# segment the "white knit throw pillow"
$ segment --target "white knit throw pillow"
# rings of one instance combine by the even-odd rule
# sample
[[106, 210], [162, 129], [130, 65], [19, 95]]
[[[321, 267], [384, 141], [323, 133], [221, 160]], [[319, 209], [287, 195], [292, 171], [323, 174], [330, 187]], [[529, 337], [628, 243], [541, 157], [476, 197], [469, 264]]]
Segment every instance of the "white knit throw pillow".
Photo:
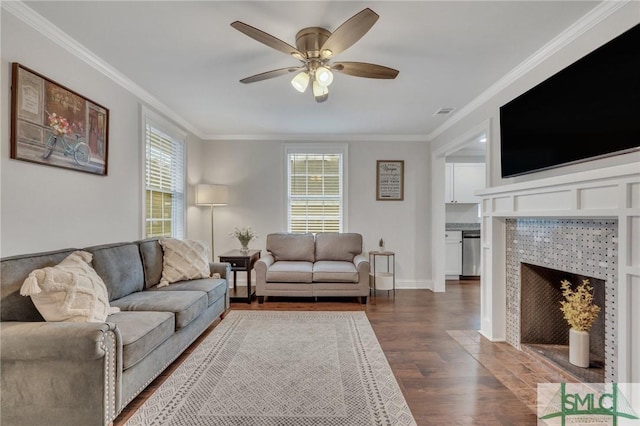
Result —
[[163, 287], [178, 281], [210, 277], [209, 254], [209, 249], [207, 244], [201, 241], [187, 240], [179, 240], [171, 238], [163, 238], [158, 241], [163, 248], [163, 267], [162, 276], [158, 287]]
[[110, 307], [107, 288], [102, 279], [90, 265], [92, 254], [84, 251], [75, 251], [54, 267], [48, 267], [32, 271], [21, 287], [20, 294], [24, 296], [30, 296], [35, 306], [46, 321], [93, 322], [104, 322], [109, 314], [118, 312], [120, 308]]

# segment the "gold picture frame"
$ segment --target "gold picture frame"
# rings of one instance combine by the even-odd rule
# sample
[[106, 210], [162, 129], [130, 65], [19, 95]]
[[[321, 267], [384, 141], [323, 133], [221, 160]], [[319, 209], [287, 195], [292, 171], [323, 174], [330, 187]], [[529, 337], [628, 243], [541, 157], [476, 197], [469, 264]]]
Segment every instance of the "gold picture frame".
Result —
[[376, 171], [376, 201], [404, 201], [404, 160], [377, 160]]
[[109, 110], [93, 101], [77, 93], [18, 63], [12, 63], [11, 131], [11, 143], [10, 158], [25, 161], [105, 176], [108, 169], [108, 140]]

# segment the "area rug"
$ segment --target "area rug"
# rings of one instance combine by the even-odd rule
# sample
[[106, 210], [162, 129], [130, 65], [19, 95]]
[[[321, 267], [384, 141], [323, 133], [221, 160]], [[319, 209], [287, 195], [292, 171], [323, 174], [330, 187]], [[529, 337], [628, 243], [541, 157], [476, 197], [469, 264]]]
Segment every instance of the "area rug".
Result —
[[294, 426], [317, 425], [367, 426], [372, 425], [412, 425], [416, 424], [364, 312], [271, 312], [231, 311], [212, 332], [139, 409], [125, 425], [174, 425], [183, 426], [206, 425], [263, 425]]

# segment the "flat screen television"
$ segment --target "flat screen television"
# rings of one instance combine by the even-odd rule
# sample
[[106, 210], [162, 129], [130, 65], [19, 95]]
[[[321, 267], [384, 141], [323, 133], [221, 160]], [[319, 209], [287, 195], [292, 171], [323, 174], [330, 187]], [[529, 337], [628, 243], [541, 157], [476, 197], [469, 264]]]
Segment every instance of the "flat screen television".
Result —
[[632, 28], [501, 107], [500, 112], [501, 155], [502, 177], [510, 177], [583, 161], [640, 150], [640, 23]]

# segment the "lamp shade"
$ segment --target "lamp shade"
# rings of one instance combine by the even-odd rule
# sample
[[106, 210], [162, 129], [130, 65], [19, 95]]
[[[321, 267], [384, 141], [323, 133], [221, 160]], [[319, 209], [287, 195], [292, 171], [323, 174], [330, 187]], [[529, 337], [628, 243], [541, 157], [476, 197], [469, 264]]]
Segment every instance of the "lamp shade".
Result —
[[332, 83], [333, 79], [333, 75], [329, 68], [325, 66], [322, 66], [317, 69], [315, 73], [315, 77], [317, 82], [322, 86], [327, 87]]
[[307, 72], [303, 71], [295, 76], [292, 80], [291, 83], [294, 88], [301, 93], [306, 91], [307, 88], [309, 83], [309, 76]]
[[196, 205], [218, 206], [227, 205], [228, 203], [228, 187], [224, 185], [204, 184], [198, 184], [196, 187]]
[[313, 81], [313, 83], [312, 88], [314, 97], [317, 102], [325, 102], [328, 97], [328, 88], [319, 84], [317, 81]]

